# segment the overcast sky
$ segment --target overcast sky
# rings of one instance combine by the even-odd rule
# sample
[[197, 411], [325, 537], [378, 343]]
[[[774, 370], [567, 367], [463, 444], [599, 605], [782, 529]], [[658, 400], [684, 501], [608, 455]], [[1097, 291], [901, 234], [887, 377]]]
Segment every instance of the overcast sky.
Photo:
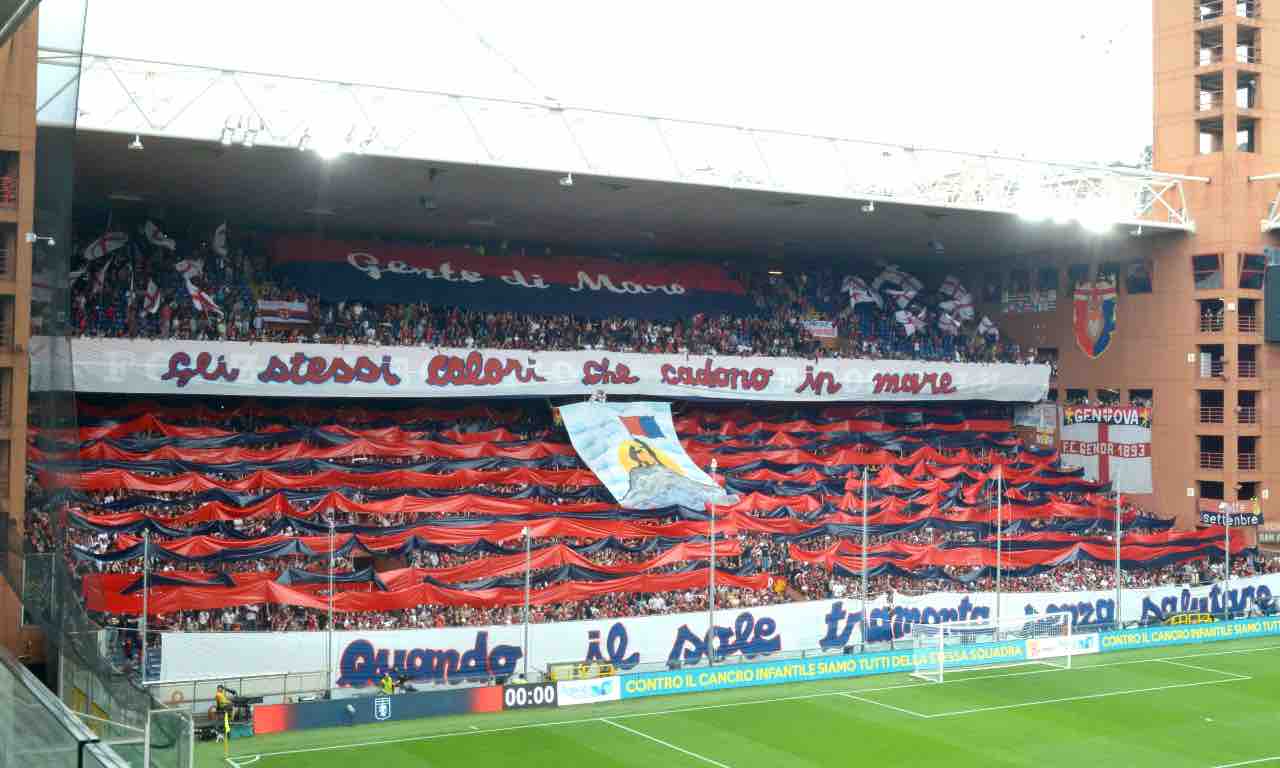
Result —
[[1152, 137], [1151, 4], [1148, 0], [978, 0], [791, 0], [783, 2], [657, 0], [627, 4], [594, 0], [363, 0], [359, 3], [239, 0], [199, 3], [165, 0], [90, 0], [85, 52], [349, 82], [541, 101], [553, 98], [564, 104], [936, 147], [1091, 162], [1136, 161]]

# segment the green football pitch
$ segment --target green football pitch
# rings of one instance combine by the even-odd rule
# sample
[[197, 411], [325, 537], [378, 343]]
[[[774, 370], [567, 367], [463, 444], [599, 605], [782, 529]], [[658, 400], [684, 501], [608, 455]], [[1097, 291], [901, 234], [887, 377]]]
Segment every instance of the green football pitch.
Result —
[[1028, 666], [949, 674], [943, 684], [921, 682], [903, 674], [638, 700], [600, 705], [421, 720], [338, 729], [302, 731], [233, 741], [227, 763], [222, 744], [202, 744], [197, 751], [197, 765], [267, 768], [374, 768], [481, 766], [631, 768], [670, 766], [745, 768], [793, 766], [1083, 766], [1087, 768], [1142, 766], [1211, 768], [1280, 767], [1280, 637], [1078, 657], [1071, 670]]

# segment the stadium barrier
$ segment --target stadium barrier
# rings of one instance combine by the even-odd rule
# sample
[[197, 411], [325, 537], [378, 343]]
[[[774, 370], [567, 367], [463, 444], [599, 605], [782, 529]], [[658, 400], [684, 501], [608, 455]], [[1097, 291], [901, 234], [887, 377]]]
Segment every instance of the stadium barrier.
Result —
[[[531, 624], [526, 659], [523, 629], [519, 624], [465, 627], [335, 632], [331, 648], [324, 632], [163, 633], [160, 682], [276, 673], [291, 666], [311, 670], [332, 668], [337, 695], [372, 689], [384, 671], [405, 675], [415, 684], [491, 683], [525, 669], [536, 670], [573, 659], [612, 666], [625, 674], [707, 664], [706, 612]], [[715, 646], [724, 663], [804, 658], [861, 650], [861, 605], [858, 599], [831, 599], [737, 609], [726, 607], [717, 612]], [[1126, 622], [1159, 623], [1189, 611], [1239, 615], [1276, 612], [1280, 574], [1233, 579], [1230, 591], [1219, 585], [1188, 587], [1174, 585], [1123, 591], [1121, 613]], [[915, 596], [878, 597], [867, 602], [868, 647], [880, 650], [893, 641], [908, 637], [911, 624], [989, 618], [998, 614], [995, 593], [932, 593]], [[1117, 614], [1114, 590], [1050, 593], [1005, 593], [999, 597], [999, 615], [1007, 617], [1068, 611], [1080, 632], [1113, 628]]]
[[[379, 696], [361, 696], [300, 703], [261, 705], [254, 708], [254, 734], [399, 721], [448, 715], [485, 713], [519, 709], [563, 707], [661, 696], [912, 672], [918, 663], [910, 649], [863, 653], [834, 653], [799, 659], [779, 659], [696, 668], [632, 673], [584, 679], [563, 679], [555, 682], [523, 683]], [[1160, 626], [1083, 633], [1073, 636], [1074, 656], [1280, 635], [1280, 617], [1259, 617], [1185, 626]], [[948, 656], [970, 667], [1011, 663], [1037, 658], [1030, 640], [1012, 640], [948, 648]]]
[[486, 686], [462, 689], [380, 696], [365, 696], [288, 704], [258, 705], [253, 709], [254, 734], [398, 721], [439, 716], [502, 711], [504, 699], [502, 686]]
[[[620, 699], [628, 699], [789, 683], [804, 682], [914, 671], [912, 651], [887, 651], [803, 661], [773, 661], [728, 665], [694, 672], [678, 670], [623, 675], [620, 679]], [[1188, 626], [1160, 626], [1105, 631], [1078, 635], [1075, 654], [1087, 654], [1280, 635], [1280, 617], [1259, 617]], [[1027, 659], [1026, 640], [961, 647], [954, 650], [969, 667], [983, 663], [1006, 663]]]

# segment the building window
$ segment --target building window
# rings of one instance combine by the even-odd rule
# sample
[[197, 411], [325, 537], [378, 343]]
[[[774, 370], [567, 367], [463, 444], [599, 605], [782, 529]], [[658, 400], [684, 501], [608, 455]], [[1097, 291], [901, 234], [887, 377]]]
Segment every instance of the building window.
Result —
[[1254, 153], [1260, 152], [1258, 122], [1256, 118], [1237, 116], [1236, 149], [1241, 152]]
[[1149, 263], [1145, 260], [1138, 260], [1128, 265], [1126, 277], [1126, 289], [1129, 294], [1147, 294], [1152, 292], [1152, 278]]
[[1206, 155], [1223, 151], [1224, 128], [1222, 119], [1218, 117], [1196, 121], [1197, 137], [1197, 146], [1199, 154]]
[[1086, 389], [1067, 389], [1065, 405], [1088, 405], [1089, 401], [1089, 391]]
[[1263, 255], [1249, 254], [1243, 254], [1240, 258], [1240, 289], [1260, 290], [1263, 288], [1265, 267], [1265, 259]]
[[1217, 254], [1192, 256], [1194, 287], [1198, 290], [1219, 289], [1223, 288], [1223, 281], [1221, 263], [1221, 256]]
[[1059, 273], [1057, 269], [1053, 267], [1044, 267], [1037, 270], [1037, 276], [1036, 289], [1039, 291], [1048, 291], [1052, 290], [1056, 291], [1059, 287]]
[[1130, 405], [1140, 407], [1153, 407], [1153, 389], [1129, 389], [1129, 401]]
[[1118, 389], [1100, 388], [1097, 390], [1098, 404], [1104, 406], [1119, 406], [1121, 403], [1121, 391]]

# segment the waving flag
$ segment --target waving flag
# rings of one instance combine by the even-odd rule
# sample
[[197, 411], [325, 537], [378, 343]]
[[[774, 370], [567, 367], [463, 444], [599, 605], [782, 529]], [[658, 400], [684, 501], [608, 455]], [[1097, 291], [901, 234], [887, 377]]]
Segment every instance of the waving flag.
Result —
[[223, 312], [209, 295], [194, 284], [190, 279], [186, 279], [185, 282], [193, 304], [197, 310], [222, 316]]
[[960, 328], [960, 322], [953, 316], [945, 311], [940, 313], [938, 321], [939, 328], [942, 332], [950, 335], [954, 335], [958, 333]]
[[159, 310], [161, 303], [160, 289], [153, 279], [149, 279], [144, 299], [144, 311], [148, 314], [154, 314]]
[[185, 259], [175, 264], [175, 268], [180, 275], [186, 280], [190, 280], [195, 277], [202, 275], [204, 266], [203, 261], [194, 259]]
[[227, 225], [225, 221], [214, 230], [212, 246], [213, 251], [217, 254], [224, 257], [228, 255], [227, 242]]
[[924, 329], [925, 325], [923, 318], [923, 312], [919, 315], [915, 315], [908, 311], [904, 310], [895, 311], [895, 319], [899, 324], [903, 326], [905, 333], [909, 337]]
[[995, 339], [999, 339], [999, 333], [998, 329], [988, 316], [984, 316], [981, 321], [978, 327], [978, 331], [981, 335]]
[[879, 307], [883, 308], [883, 301], [881, 297], [870, 289], [862, 278], [855, 276], [846, 276], [843, 282], [841, 290], [849, 295], [850, 306], [855, 307], [861, 303], [872, 303]]
[[905, 309], [923, 288], [923, 283], [916, 277], [899, 269], [896, 265], [887, 265], [871, 284], [871, 289], [888, 297], [901, 309]]
[[91, 294], [96, 295], [101, 293], [104, 287], [107, 273], [114, 261], [114, 256], [109, 259], [107, 259], [94, 275]]
[[974, 300], [972, 295], [960, 282], [958, 278], [952, 275], [948, 275], [939, 289], [939, 293], [948, 298], [939, 304], [939, 308], [961, 320], [967, 321], [974, 319]]
[[122, 247], [128, 242], [128, 234], [121, 232], [107, 232], [87, 246], [83, 253], [84, 261], [91, 262], [109, 254]]
[[176, 250], [176, 240], [165, 235], [152, 221], [148, 220], [143, 227], [143, 232], [149, 242], [154, 245], [171, 251]]

